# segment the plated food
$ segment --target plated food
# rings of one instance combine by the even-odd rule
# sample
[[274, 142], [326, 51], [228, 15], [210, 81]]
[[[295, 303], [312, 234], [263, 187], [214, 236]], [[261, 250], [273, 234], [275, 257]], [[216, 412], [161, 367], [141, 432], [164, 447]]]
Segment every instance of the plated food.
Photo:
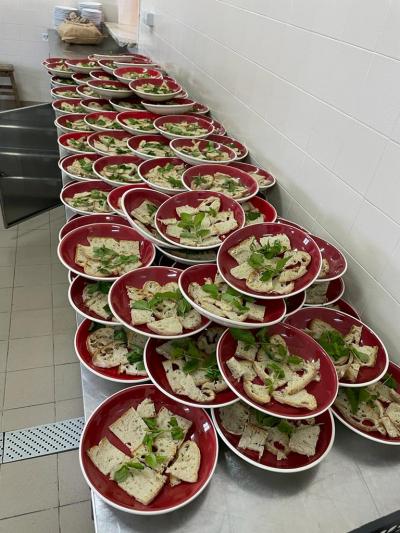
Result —
[[315, 242], [306, 234], [296, 228], [274, 223], [248, 225], [225, 240], [218, 253], [217, 262], [221, 275], [227, 283], [245, 294], [262, 298], [277, 298], [303, 291], [314, 282], [319, 273], [321, 265], [321, 255]]
[[244, 226], [244, 212], [238, 203], [222, 194], [205, 191], [193, 191], [173, 196], [160, 207], [155, 218], [156, 228], [164, 239], [180, 247], [191, 249], [206, 249], [218, 247], [233, 231]]
[[142, 162], [138, 171], [140, 176], [143, 181], [156, 190], [169, 194], [176, 194], [185, 190], [182, 180], [182, 177], [188, 165], [178, 158], [174, 157], [161, 157]]
[[214, 141], [229, 147], [235, 152], [237, 161], [244, 159], [248, 155], [248, 151], [247, 147], [236, 139], [228, 136], [213, 133], [207, 138], [211, 141]]
[[88, 81], [87, 85], [96, 95], [100, 95], [100, 97], [113, 98], [126, 98], [132, 95], [132, 92], [128, 86], [120, 81], [108, 80], [95, 80], [91, 79], [93, 80]]
[[321, 252], [322, 262], [320, 273], [318, 277], [315, 281], [317, 283], [331, 281], [339, 278], [344, 275], [347, 269], [347, 262], [345, 257], [339, 249], [327, 241], [320, 238], [314, 235], [310, 235], [317, 244]]
[[215, 142], [202, 139], [198, 140], [192, 139], [173, 139], [170, 144], [171, 149], [175, 152], [175, 154], [186, 162], [195, 165], [207, 163], [223, 163], [227, 164], [233, 162], [236, 158], [235, 152], [231, 149], [225, 146]]
[[165, 341], [156, 339], [150, 339], [145, 348], [145, 365], [151, 379], [160, 390], [170, 397], [182, 403], [196, 407], [213, 407], [227, 405], [237, 401], [237, 397], [229, 388], [222, 378], [216, 362], [216, 347], [219, 337], [224, 331], [222, 327], [212, 324], [206, 329], [192, 337]]
[[55, 100], [52, 104], [53, 109], [55, 110], [57, 116], [65, 114], [72, 114], [81, 113], [85, 111], [83, 107], [81, 106], [80, 102], [73, 98], [74, 99], [63, 99]]
[[314, 282], [311, 286], [306, 289], [306, 295], [305, 306], [327, 306], [332, 305], [341, 298], [345, 290], [345, 285], [342, 278], [337, 278], [331, 281], [321, 282], [318, 283]]
[[60, 148], [60, 153], [63, 158], [68, 155], [79, 154], [93, 154], [94, 150], [88, 143], [88, 138], [90, 134], [88, 133], [72, 132], [74, 133], [67, 133], [59, 136], [58, 140], [58, 144]]
[[237, 326], [243, 328], [253, 328], [257, 326], [278, 323], [285, 315], [285, 304], [282, 299], [266, 303], [265, 300], [258, 300], [240, 293], [225, 283], [219, 274], [215, 264], [207, 264], [203, 265], [194, 265], [184, 271], [179, 280], [179, 285], [184, 296], [199, 312], [215, 322], [226, 327]]
[[169, 146], [169, 141], [164, 136], [153, 134], [155, 135], [138, 135], [131, 138], [128, 146], [136, 155], [144, 160], [167, 157], [174, 157], [174, 153]]
[[84, 226], [89, 224], [102, 223], [109, 223], [120, 224], [130, 226], [129, 222], [123, 217], [115, 214], [90, 214], [82, 215], [76, 214], [69, 219], [60, 230], [59, 235], [59, 241], [68, 233], [72, 230], [78, 227]]
[[83, 181], [92, 180], [97, 178], [93, 170], [93, 164], [100, 157], [96, 154], [75, 154], [77, 155], [72, 155], [65, 158], [60, 161], [60, 167], [63, 172], [70, 178], [74, 180]]
[[106, 133], [98, 132], [91, 134], [88, 140], [89, 145], [98, 153], [102, 155], [117, 155], [130, 154], [131, 152], [127, 143], [131, 139], [131, 135], [124, 131], [115, 131]]
[[138, 172], [138, 167], [142, 160], [132, 155], [114, 155], [100, 158], [93, 167], [94, 173], [100, 178], [113, 186], [129, 183], [137, 183], [142, 181]]
[[91, 86], [90, 88], [88, 84], [82, 84], [77, 87], [77, 92], [81, 97], [85, 99], [88, 98], [92, 99], [95, 98], [101, 99], [101, 97]]
[[280, 323], [269, 327], [244, 331], [238, 328], [230, 328], [221, 336], [217, 349], [217, 362], [223, 376], [231, 388], [245, 403], [273, 416], [291, 419], [307, 419], [322, 413], [331, 406], [337, 395], [338, 381], [335, 369], [329, 357], [320, 346], [294, 327]]
[[194, 101], [188, 98], [177, 97], [170, 100], [159, 102], [142, 101], [143, 106], [149, 111], [159, 115], [175, 115], [189, 112], [193, 109], [195, 105]]
[[338, 395], [333, 406], [333, 412], [338, 419], [353, 431], [371, 440], [382, 443], [400, 445], [400, 368], [390, 361], [387, 373], [377, 382], [366, 387], [356, 388], [340, 388]]
[[87, 180], [71, 184], [62, 190], [60, 196], [61, 201], [68, 207], [74, 211], [81, 214], [96, 213], [109, 213], [111, 210], [107, 203], [107, 196], [111, 189], [109, 185], [100, 180]]
[[329, 306], [328, 307], [335, 310], [341, 311], [360, 320], [361, 320], [360, 314], [359, 313], [350, 303], [345, 300], [341, 298], [333, 304]]
[[177, 282], [181, 271], [177, 269], [165, 267], [152, 267], [140, 269], [125, 275], [114, 284], [109, 294], [109, 304], [113, 313], [126, 327], [155, 338], [170, 338], [185, 337], [201, 331], [208, 325], [209, 321], [200, 315], [185, 299], [181, 293]]
[[136, 385], [118, 392], [103, 402], [94, 412], [88, 421], [83, 432], [80, 448], [80, 458], [82, 470], [89, 485], [104, 501], [120, 510], [136, 514], [147, 515], [167, 513], [186, 505], [202, 492], [211, 478], [216, 466], [218, 451], [217, 437], [210, 418], [204, 410], [182, 405], [164, 395], [153, 385]]
[[113, 75], [120, 81], [123, 82], [128, 83], [133, 80], [153, 78], [154, 79], [161, 79], [162, 75], [159, 71], [154, 69], [142, 67], [119, 67], [113, 71]]
[[64, 86], [60, 87], [55, 87], [51, 89], [51, 95], [53, 99], [67, 98], [70, 99], [76, 99], [80, 100], [82, 97], [77, 91], [77, 87], [75, 86], [67, 87]]
[[112, 106], [115, 110], [119, 112], [123, 112], [133, 110], [140, 110], [144, 111], [145, 108], [139, 99], [135, 96], [131, 98], [121, 99], [116, 100], [112, 99], [109, 100]]
[[153, 262], [155, 255], [154, 245], [143, 238], [132, 228], [127, 226], [107, 223], [98, 223], [80, 227], [69, 232], [61, 241], [58, 248], [58, 254], [62, 263], [71, 270], [90, 279], [112, 281], [124, 273], [129, 272], [142, 266], [148, 266]]
[[98, 131], [106, 131], [121, 130], [123, 129], [116, 119], [117, 113], [113, 111], [102, 111], [100, 112], [96, 112], [86, 115], [85, 120], [86, 124], [93, 130]]
[[116, 187], [110, 192], [108, 196], [107, 201], [111, 209], [122, 216], [125, 216], [122, 206], [122, 198], [125, 192], [129, 190], [140, 188], [140, 189], [145, 188], [149, 188], [148, 184], [142, 183], [133, 184], [123, 185]]
[[81, 85], [86, 84], [92, 78], [90, 74], [92, 73], [87, 74], [78, 72], [74, 72], [72, 75], [72, 79], [77, 85]]
[[95, 111], [112, 111], [113, 109], [112, 105], [111, 105], [107, 99], [99, 99], [96, 98], [92, 99], [84, 99], [81, 101], [81, 105], [84, 110], [90, 113], [94, 112]]
[[169, 139], [184, 138], [205, 138], [213, 132], [213, 125], [200, 117], [196, 117], [189, 115], [168, 115], [157, 118], [154, 122], [154, 127], [163, 135]]
[[127, 112], [122, 112], [118, 115], [117, 119], [120, 125], [127, 131], [135, 135], [151, 133], [158, 133], [154, 126], [154, 121], [157, 116], [145, 111], [125, 111]]
[[339, 311], [323, 307], [301, 308], [297, 313], [286, 319], [286, 323], [303, 330], [319, 343], [332, 360], [337, 372], [341, 386], [352, 387], [358, 387], [370, 385], [382, 378], [388, 368], [388, 355], [385, 347], [377, 335], [367, 326], [359, 320]]
[[221, 438], [233, 452], [245, 461], [259, 468], [270, 471], [282, 473], [291, 473], [303, 471], [317, 465], [327, 456], [334, 442], [335, 428], [332, 415], [329, 410], [314, 418], [295, 421], [264, 414], [264, 413], [241, 402], [232, 405], [213, 410], [212, 415], [214, 424]]
[[238, 162], [234, 161], [231, 165], [251, 175], [258, 183], [260, 190], [264, 190], [270, 188], [274, 186], [276, 182], [276, 178], [275, 178], [268, 172], [254, 165], [248, 163]]
[[258, 190], [258, 185], [255, 179], [248, 174], [240, 170], [228, 165], [208, 164], [201, 164], [188, 169], [184, 174], [182, 179], [184, 184], [187, 189], [196, 191], [205, 190], [222, 193], [229, 197], [241, 202], [248, 200], [257, 194]]
[[48, 72], [61, 78], [71, 78], [71, 76], [73, 72], [71, 68], [67, 65], [65, 61], [57, 61], [53, 62], [49, 62], [46, 64], [44, 66]]
[[137, 96], [145, 100], [154, 101], [163, 101], [172, 99], [179, 94], [182, 88], [179, 84], [174, 81], [163, 79], [153, 79], [155, 78], [146, 80], [140, 79], [130, 82], [129, 87]]
[[276, 209], [269, 202], [258, 196], [255, 196], [242, 203], [242, 207], [245, 213], [245, 226], [267, 222], [275, 222], [277, 215]]
[[107, 380], [122, 383], [141, 383], [149, 380], [143, 361], [144, 348], [148, 338], [114, 323], [107, 325], [86, 319], [79, 325], [75, 337], [75, 351], [81, 363], [93, 373]]
[[91, 130], [90, 126], [84, 120], [86, 115], [81, 113], [75, 113], [71, 114], [62, 115], [56, 118], [55, 123], [58, 131], [59, 129], [60, 134], [65, 133], [78, 131], [79, 132], [87, 132]]
[[115, 80], [115, 77], [111, 74], [104, 72], [106, 71], [100, 70], [95, 70], [88, 73], [90, 74], [89, 77], [87, 81], [91, 80], [89, 79], [100, 80]]
[[85, 58], [83, 59], [68, 59], [66, 60], [66, 64], [72, 71], [77, 72], [81, 72], [85, 73], [89, 72], [94, 69], [98, 68], [98, 63], [96, 60], [92, 59]]

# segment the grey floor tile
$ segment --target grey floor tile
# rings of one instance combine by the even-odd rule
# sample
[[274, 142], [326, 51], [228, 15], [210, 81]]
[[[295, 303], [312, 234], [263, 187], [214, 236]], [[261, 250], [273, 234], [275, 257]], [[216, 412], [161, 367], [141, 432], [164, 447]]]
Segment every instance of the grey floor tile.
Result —
[[7, 410], [3, 411], [2, 426], [2, 431], [11, 431], [51, 423], [55, 421], [55, 403], [49, 403], [47, 404], [43, 404]]
[[37, 368], [49, 366], [53, 366], [53, 341], [52, 336], [48, 335], [49, 336], [42, 336], [17, 339], [10, 339], [9, 346], [7, 364], [7, 370], [10, 371], [23, 370], [33, 368]]
[[7, 359], [8, 347], [8, 341], [6, 340], [4, 341], [0, 341], [0, 372], [5, 372], [6, 368]]
[[14, 286], [27, 286], [44, 285], [49, 286], [51, 283], [51, 270], [50, 265], [38, 265], [34, 266], [15, 266], [15, 277]]
[[80, 368], [80, 363], [69, 363], [71, 364], [57, 365], [55, 367], [55, 397], [56, 401], [71, 399], [81, 397], [82, 395], [82, 390]]
[[95, 533], [94, 525], [91, 516], [91, 508], [90, 501], [88, 501], [61, 507], [59, 511], [60, 527], [60, 532], [63, 533], [85, 533]]
[[12, 266], [1, 266], [0, 269], [0, 288], [4, 288], [13, 287], [14, 279], [14, 267]]
[[49, 211], [50, 219], [50, 223], [51, 223], [56, 220], [64, 218], [65, 221], [65, 207], [62, 205], [61, 205]]
[[56, 417], [56, 421], [60, 421], [74, 418], [78, 418], [84, 416], [83, 402], [81, 398], [76, 398], [74, 399], [58, 401], [55, 404]]
[[47, 335], [52, 334], [52, 309], [38, 309], [36, 310], [13, 311], [11, 315], [11, 319], [10, 338], [22, 338]]
[[24, 266], [25, 265], [41, 265], [50, 264], [51, 260], [51, 250], [49, 245], [39, 246], [20, 246], [18, 243], [16, 258], [16, 264]]
[[[53, 403], [55, 399], [54, 396], [54, 367], [44, 367], [10, 372], [6, 373], [6, 383], [4, 401], [4, 409], [10, 409], [42, 404]], [[65, 391], [71, 390], [72, 386], [63, 383]]]
[[[0, 373], [0, 405], [3, 406], [3, 401], [5, 397], [5, 386], [6, 374], [4, 373]], [[0, 412], [1, 414], [1, 410]]]
[[57, 460], [56, 454], [2, 465], [0, 480], [0, 493], [2, 496], [2, 504], [0, 507], [0, 518], [5, 518], [41, 510], [57, 507], [58, 503]]
[[48, 228], [49, 224], [50, 217], [48, 212], [36, 216], [19, 224], [18, 225], [18, 235], [38, 229], [44, 229]]
[[57, 365], [68, 363], [77, 363], [77, 357], [75, 353], [74, 344], [74, 331], [69, 331], [69, 332], [57, 334], [53, 334], [54, 350], [54, 364]]
[[20, 233], [18, 236], [17, 246], [18, 248], [27, 246], [28, 247], [33, 247], [50, 246], [50, 232], [49, 227], [45, 229], [39, 229]]
[[0, 251], [0, 267], [7, 266], [11, 266], [15, 264], [16, 250], [16, 248], [12, 247], [2, 247]]
[[59, 514], [57, 508], [40, 511], [21, 515], [6, 519], [0, 520], [0, 533], [59, 533]]
[[0, 247], [15, 247], [17, 242], [17, 229], [9, 229], [5, 230], [0, 230]]
[[52, 284], [63, 283], [64, 285], [64, 283], [68, 282], [68, 269], [66, 269], [58, 260], [58, 262], [51, 265], [51, 280]]
[[15, 287], [13, 293], [13, 298], [12, 307], [13, 311], [18, 310], [47, 309], [52, 307], [52, 301], [51, 286], [40, 286], [32, 285], [34, 286]]
[[0, 289], [0, 312], [9, 312], [11, 311], [11, 307], [12, 295], [13, 290], [10, 286], [10, 288], [6, 288]]
[[1, 313], [0, 314], [0, 340], [8, 340], [10, 328], [10, 313], [8, 312], [3, 312]]
[[53, 308], [53, 330], [54, 334], [57, 334], [76, 330], [76, 314], [74, 310], [69, 306], [65, 307]]
[[79, 463], [79, 449], [58, 454], [58, 468], [59, 496], [60, 506], [62, 506], [87, 500], [90, 498], [90, 490], [82, 475]]
[[63, 284], [61, 283], [59, 284], [52, 285], [52, 294], [53, 298], [52, 300], [54, 308], [64, 307], [69, 307], [70, 305], [68, 298], [69, 283], [65, 283]]

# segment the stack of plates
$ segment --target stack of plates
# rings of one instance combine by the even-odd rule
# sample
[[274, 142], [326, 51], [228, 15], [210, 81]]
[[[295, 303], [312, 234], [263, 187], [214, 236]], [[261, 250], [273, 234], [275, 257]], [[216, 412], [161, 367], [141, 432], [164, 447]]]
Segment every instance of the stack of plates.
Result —
[[97, 26], [100, 26], [102, 21], [102, 11], [101, 11], [97, 9], [91, 9], [85, 8], [81, 10], [81, 16], [87, 19]]
[[54, 8], [53, 15], [53, 19], [54, 27], [57, 28], [65, 19], [71, 12], [78, 12], [78, 9], [74, 7], [64, 6], [55, 6]]

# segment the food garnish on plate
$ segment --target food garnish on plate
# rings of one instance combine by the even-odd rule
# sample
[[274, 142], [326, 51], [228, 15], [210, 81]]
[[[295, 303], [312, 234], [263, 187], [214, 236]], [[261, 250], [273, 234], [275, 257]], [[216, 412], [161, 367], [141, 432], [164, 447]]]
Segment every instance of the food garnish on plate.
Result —
[[153, 119], [149, 118], [144, 118], [126, 117], [128, 118], [123, 118], [122, 122], [128, 126], [138, 131], [145, 133], [158, 133], [153, 124]]
[[224, 173], [222, 172], [216, 172], [213, 174], [207, 174], [195, 176], [191, 182], [191, 190], [207, 190], [222, 193], [234, 199], [239, 199], [248, 195], [248, 188], [241, 183], [240, 179]]
[[144, 347], [147, 341], [147, 337], [122, 327], [104, 326], [93, 321], [89, 329], [89, 333], [86, 343], [87, 348], [92, 358], [93, 365], [102, 368], [114, 368], [118, 367], [118, 373], [136, 376], [147, 376], [143, 360]]
[[237, 342], [236, 350], [233, 356], [227, 360], [226, 364], [234, 379], [238, 381], [243, 380], [243, 389], [247, 396], [256, 403], [266, 405], [272, 400], [285, 405], [312, 410], [317, 409], [317, 399], [307, 391], [307, 386], [314, 381], [320, 381], [320, 364], [319, 360], [306, 361], [301, 357], [290, 352], [284, 339], [279, 333], [269, 337], [267, 328], [260, 328], [256, 334], [236, 328], [230, 328], [230, 333]]
[[61, 127], [65, 127], [75, 131], [91, 131], [91, 129], [89, 125], [85, 123], [84, 119], [82, 118], [75, 118], [73, 119], [65, 119], [65, 120], [61, 125]]
[[141, 84], [136, 84], [135, 87], [138, 91], [148, 94], [161, 95], [173, 94], [176, 91], [172, 89], [168, 85], [164, 80], [161, 84], [157, 84], [150, 82], [152, 81], [148, 81]]
[[100, 175], [109, 180], [117, 182], [126, 183], [136, 183], [141, 181], [140, 177], [137, 170], [138, 169], [138, 165], [132, 162], [127, 162], [123, 163], [113, 163], [106, 165], [100, 170], [98, 171]]
[[88, 308], [90, 310], [105, 320], [116, 320], [113, 316], [110, 308], [108, 304], [108, 294], [112, 284], [111, 282], [103, 281], [98, 281], [96, 282], [91, 282], [86, 284], [82, 292], [82, 298], [83, 302]]
[[93, 165], [94, 161], [89, 158], [85, 157], [76, 158], [73, 163], [67, 166], [66, 170], [73, 175], [85, 178], [95, 178], [95, 175], [93, 171]]
[[95, 150], [88, 144], [87, 140], [87, 136], [81, 136], [83, 137], [76, 138], [72, 137], [67, 139], [66, 142], [66, 146], [78, 151], [85, 152], [92, 152]]
[[191, 440], [185, 441], [186, 435], [192, 424], [188, 419], [175, 414], [163, 406], [157, 413], [152, 400], [145, 399], [134, 410], [133, 406], [109, 426], [110, 431], [124, 444], [130, 455], [124, 453], [110, 442], [107, 437], [103, 437], [99, 443], [91, 448], [87, 452], [91, 460], [100, 471], [118, 484], [120, 488], [144, 505], [149, 505], [157, 496], [167, 482], [173, 487], [183, 482], [194, 483], [198, 481], [198, 474], [201, 462], [201, 453], [197, 444]]
[[62, 101], [59, 106], [59, 109], [65, 112], [72, 113], [83, 113], [85, 109], [81, 106], [79, 102], [78, 103], [74, 103], [65, 101]]
[[238, 263], [230, 272], [233, 277], [239, 280], [245, 280], [247, 287], [256, 292], [268, 293], [272, 292], [283, 295], [291, 293], [294, 289], [294, 281], [307, 274], [307, 268], [311, 261], [311, 256], [308, 252], [292, 249], [289, 237], [285, 233], [262, 237], [258, 240], [253, 236], [247, 238], [228, 250], [229, 255]]
[[324, 282], [322, 283], [315, 283], [306, 289], [306, 298], [305, 303], [312, 305], [322, 305], [327, 302], [327, 293], [329, 286], [329, 282]]
[[193, 140], [191, 144], [180, 147], [176, 149], [184, 154], [185, 154], [194, 158], [199, 159], [206, 161], [216, 161], [223, 162], [229, 160], [229, 154], [226, 150], [221, 149], [219, 144], [212, 141], [206, 141], [207, 144], [203, 147], [202, 143], [201, 145], [202, 140], [197, 141]]
[[65, 196], [65, 202], [73, 208], [79, 209], [80, 211], [84, 211], [96, 213], [107, 213], [111, 212], [111, 210], [107, 203], [107, 199], [108, 193], [104, 191], [95, 188], [89, 191], [77, 192], [71, 197]]
[[249, 202], [245, 202], [241, 205], [245, 213], [245, 218], [246, 222], [245, 225], [250, 225], [254, 224], [263, 223], [264, 221], [264, 217], [262, 213], [254, 206]]
[[159, 125], [159, 129], [168, 133], [178, 136], [191, 137], [191, 136], [195, 137], [207, 135], [209, 133], [209, 129], [202, 127], [199, 122], [183, 120], [179, 122], [165, 121]]
[[96, 137], [93, 141], [93, 146], [98, 150], [104, 153], [107, 153], [111, 155], [120, 155], [127, 154], [131, 153], [131, 152], [127, 144], [128, 139], [132, 136], [128, 135], [120, 138], [105, 134]]
[[174, 153], [170, 148], [168, 143], [166, 144], [161, 141], [148, 140], [142, 139], [136, 149], [136, 151], [144, 154], [150, 156], [157, 158], [160, 157], [174, 157]]
[[165, 189], [177, 189], [181, 190], [184, 189], [182, 181], [182, 176], [187, 166], [183, 161], [175, 160], [177, 161], [169, 161], [153, 167], [145, 173], [143, 174], [143, 178], [158, 187]]
[[90, 117], [90, 116], [86, 119], [88, 123], [94, 126], [100, 127], [102, 128], [118, 130], [122, 130], [122, 128], [115, 118], [111, 118], [105, 115], [100, 115], [97, 117]]
[[155, 226], [155, 214], [159, 206], [149, 200], [144, 200], [143, 202], [130, 212], [131, 217], [134, 219], [135, 223], [148, 232], [149, 232], [156, 237], [160, 237], [158, 233]]

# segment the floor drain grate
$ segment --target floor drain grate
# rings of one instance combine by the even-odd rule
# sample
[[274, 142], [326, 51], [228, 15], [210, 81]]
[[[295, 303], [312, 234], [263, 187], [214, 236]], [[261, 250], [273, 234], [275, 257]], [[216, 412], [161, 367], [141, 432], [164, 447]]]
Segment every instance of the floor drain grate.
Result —
[[84, 425], [84, 418], [82, 417], [44, 425], [4, 433], [3, 463], [7, 463], [37, 457], [62, 452], [78, 448], [80, 438]]

